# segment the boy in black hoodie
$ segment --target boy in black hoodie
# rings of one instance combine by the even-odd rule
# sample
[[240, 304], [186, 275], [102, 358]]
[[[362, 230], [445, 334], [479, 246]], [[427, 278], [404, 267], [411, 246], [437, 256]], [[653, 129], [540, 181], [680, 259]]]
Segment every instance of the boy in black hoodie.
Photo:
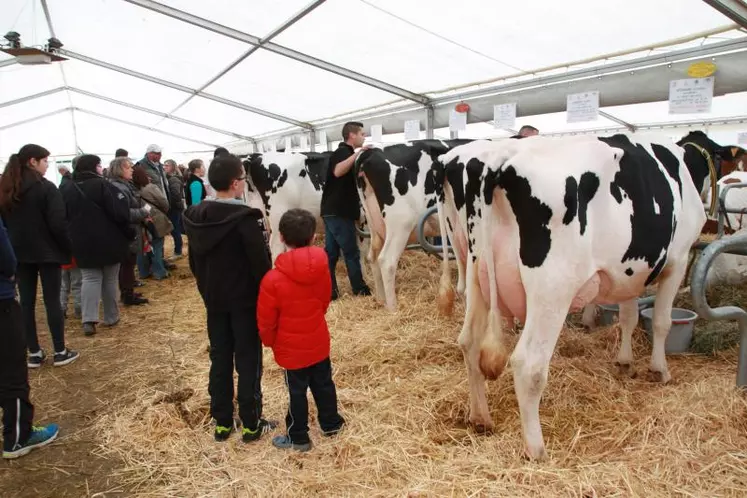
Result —
[[209, 391], [211, 398], [211, 414], [216, 422], [215, 437], [216, 441], [226, 441], [233, 429], [233, 380], [234, 358], [238, 379], [238, 402], [244, 443], [254, 441], [274, 428], [276, 423], [262, 419], [262, 349], [256, 318], [256, 307], [260, 283], [271, 264], [262, 212], [249, 207], [237, 199], [244, 191], [246, 176], [241, 160], [233, 155], [222, 155], [212, 160], [208, 175], [210, 183], [217, 191], [217, 195], [187, 209], [184, 215], [184, 222], [189, 244], [189, 264], [206, 307], [211, 365], [209, 377]]

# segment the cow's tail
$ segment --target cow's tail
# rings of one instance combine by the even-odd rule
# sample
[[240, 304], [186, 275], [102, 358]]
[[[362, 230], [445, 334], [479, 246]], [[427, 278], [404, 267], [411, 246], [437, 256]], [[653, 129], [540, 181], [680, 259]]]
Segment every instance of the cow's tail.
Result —
[[442, 271], [437, 298], [437, 305], [439, 313], [445, 316], [451, 316], [454, 308], [455, 293], [450, 275], [449, 260], [449, 241], [455, 247], [453, 242], [454, 238], [453, 232], [447, 229], [447, 225], [444, 206], [445, 200], [445, 192], [437, 195], [437, 213], [441, 237], [442, 251]]
[[489, 169], [485, 172], [483, 188], [481, 233], [482, 243], [476, 244], [483, 250], [477, 258], [484, 258], [487, 266], [489, 293], [489, 307], [487, 324], [480, 350], [480, 368], [487, 379], [495, 379], [503, 372], [508, 360], [508, 350], [506, 346], [503, 330], [503, 320], [498, 304], [498, 293], [496, 277], [495, 259], [491, 248], [493, 231], [494, 209], [493, 197], [495, 189], [498, 185], [496, 180], [500, 177], [502, 164], [494, 171]]

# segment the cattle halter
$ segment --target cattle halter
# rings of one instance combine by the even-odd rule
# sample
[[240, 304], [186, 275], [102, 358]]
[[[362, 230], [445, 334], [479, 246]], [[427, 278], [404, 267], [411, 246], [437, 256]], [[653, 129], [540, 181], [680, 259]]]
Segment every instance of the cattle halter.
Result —
[[[710, 218], [716, 214], [717, 198], [717, 189], [718, 191], [717, 183], [718, 179], [713, 159], [710, 153], [701, 146], [693, 142], [686, 142], [682, 146], [690, 145], [696, 148], [706, 160], [708, 165], [711, 188], [711, 201], [708, 213]], [[704, 195], [701, 191], [701, 197], [704, 201]]]

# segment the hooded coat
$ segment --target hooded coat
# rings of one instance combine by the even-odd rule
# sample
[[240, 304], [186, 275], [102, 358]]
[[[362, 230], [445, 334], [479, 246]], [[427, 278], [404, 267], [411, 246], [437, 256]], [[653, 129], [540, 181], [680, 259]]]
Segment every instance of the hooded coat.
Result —
[[330, 301], [332, 288], [327, 255], [323, 248], [312, 246], [294, 249], [277, 256], [274, 269], [266, 274], [261, 284], [257, 313], [258, 326], [263, 344], [272, 348], [277, 363], [284, 369], [293, 370], [304, 368], [320, 362], [330, 356], [330, 335], [325, 316]]
[[189, 208], [185, 211], [183, 220], [188, 239], [190, 268], [196, 279], [198, 288], [208, 311], [224, 312], [240, 309], [255, 308], [262, 278], [271, 267], [270, 253], [267, 245], [268, 235], [266, 231], [262, 212], [235, 201], [208, 200]]
[[24, 167], [22, 174], [20, 200], [10, 211], [2, 214], [17, 260], [21, 263], [50, 264], [64, 264], [70, 261], [72, 250], [69, 236], [65, 205], [61, 194], [56, 186], [36, 172]]

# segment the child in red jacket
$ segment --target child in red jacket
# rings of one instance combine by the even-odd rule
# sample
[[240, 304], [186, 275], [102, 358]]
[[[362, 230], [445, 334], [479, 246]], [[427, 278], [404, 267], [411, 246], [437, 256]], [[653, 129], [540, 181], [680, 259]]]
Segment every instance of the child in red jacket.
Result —
[[286, 417], [287, 435], [273, 437], [273, 445], [279, 448], [307, 451], [312, 447], [308, 434], [308, 412], [307, 389], [311, 389], [317, 407], [320, 426], [325, 436], [335, 435], [341, 430], [345, 419], [338, 413], [336, 391], [332, 376], [330, 356], [330, 336], [325, 317], [332, 291], [327, 254], [322, 248], [312, 246], [317, 222], [311, 213], [302, 209], [291, 209], [282, 216], [279, 225], [280, 237], [289, 250], [276, 258], [275, 269], [268, 272], [261, 282], [257, 310], [257, 319], [261, 340], [265, 346], [272, 348], [277, 363], [286, 370], [285, 375], [291, 401]]

